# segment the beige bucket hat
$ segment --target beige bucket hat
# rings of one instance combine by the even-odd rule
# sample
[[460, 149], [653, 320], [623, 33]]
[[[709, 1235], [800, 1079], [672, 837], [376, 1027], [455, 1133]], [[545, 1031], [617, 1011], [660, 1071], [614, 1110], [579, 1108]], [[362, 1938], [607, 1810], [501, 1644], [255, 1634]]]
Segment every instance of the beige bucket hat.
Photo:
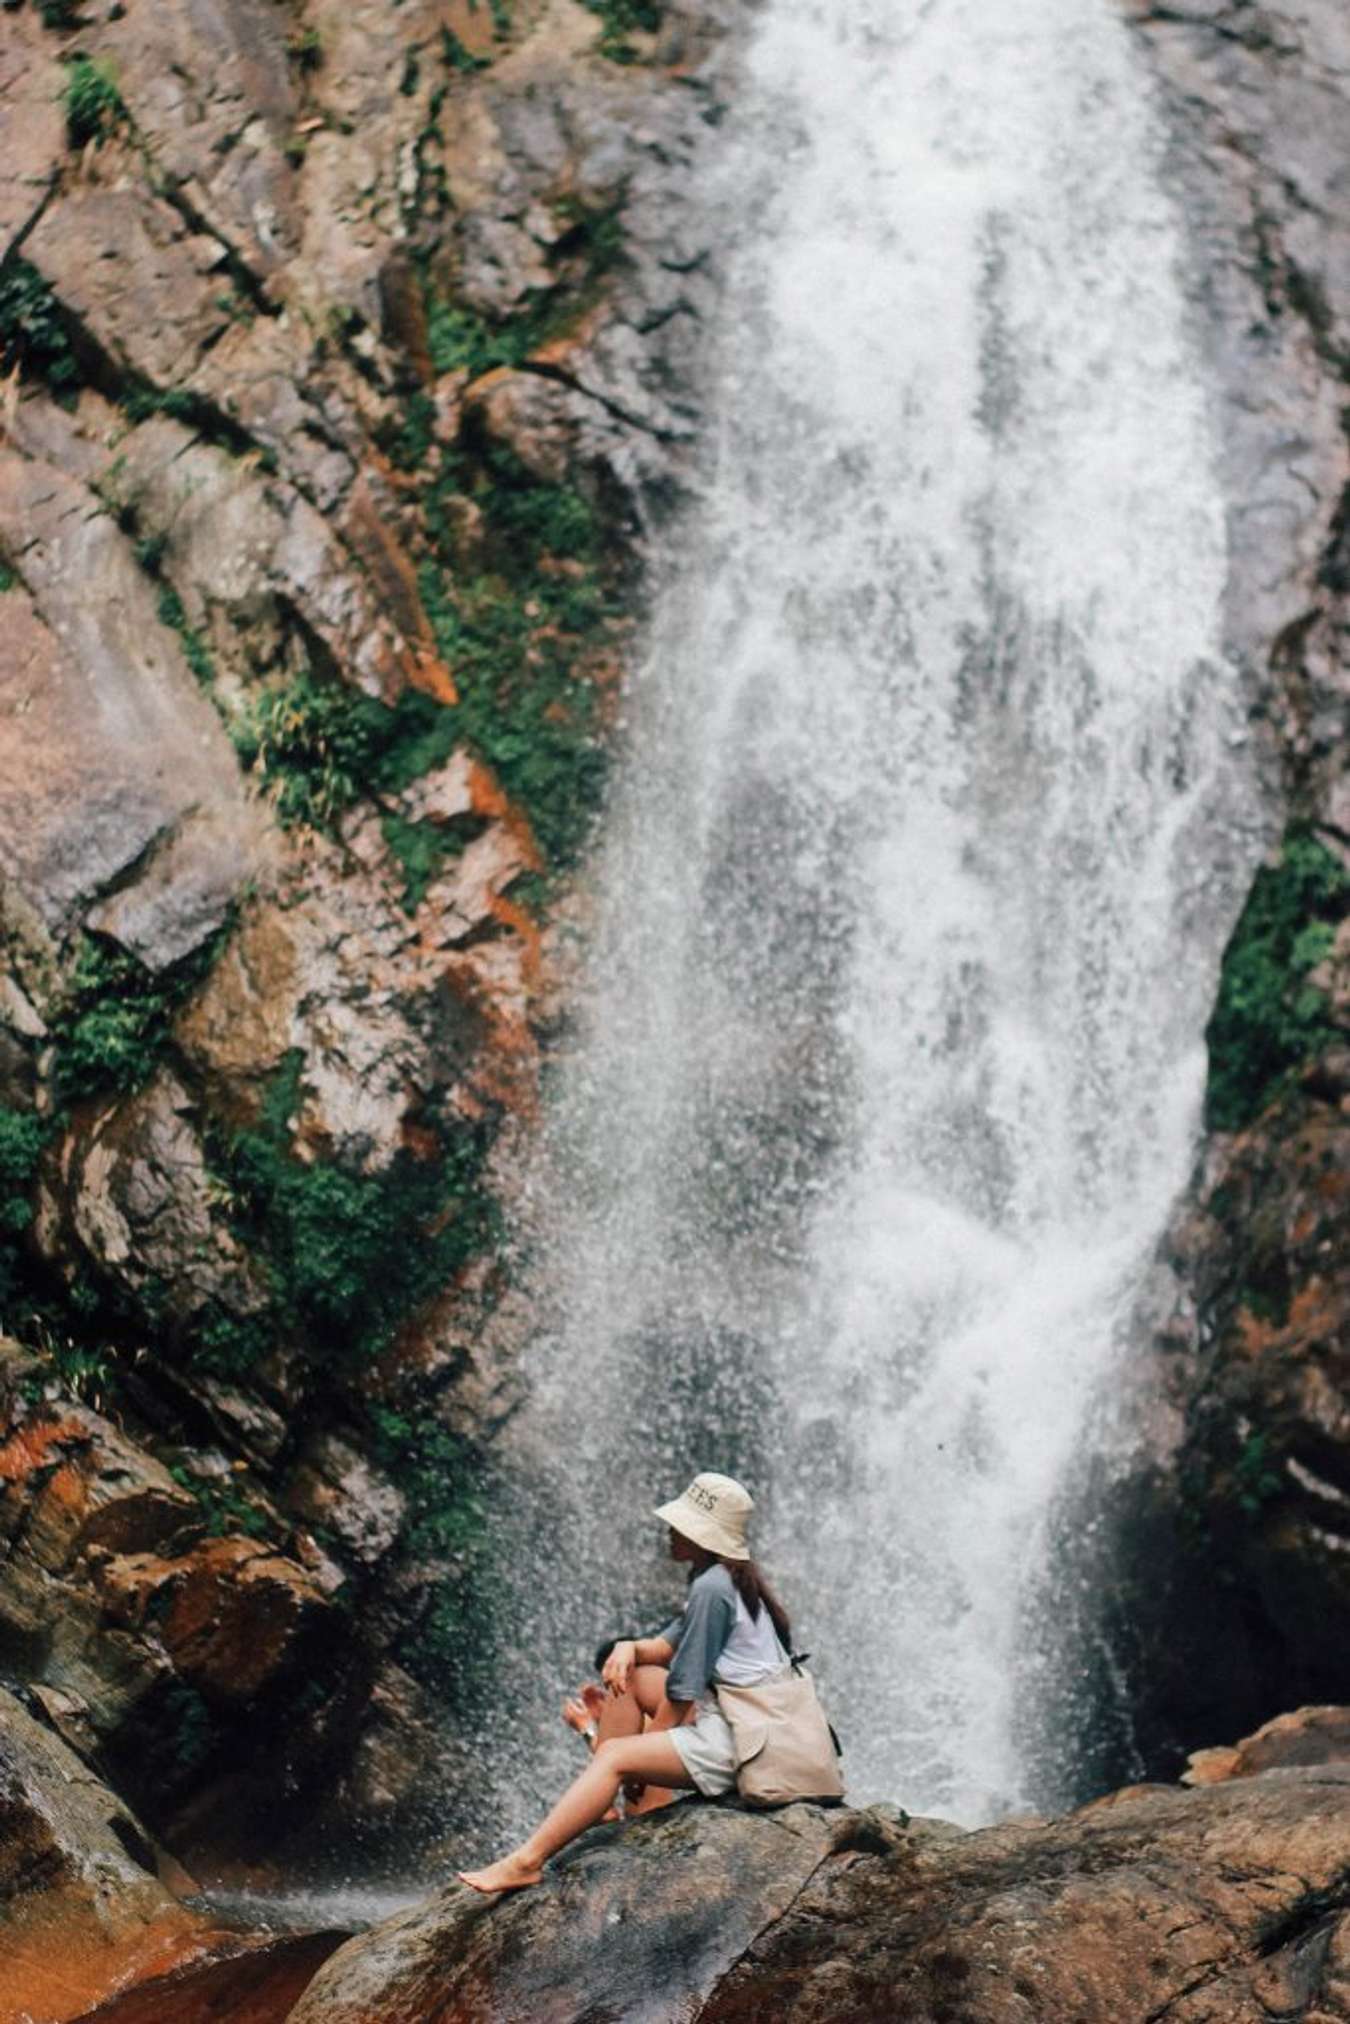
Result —
[[700, 1473], [679, 1497], [657, 1508], [654, 1515], [694, 1543], [726, 1559], [747, 1560], [751, 1557], [745, 1538], [747, 1518], [755, 1503], [745, 1487], [730, 1477], [713, 1472]]

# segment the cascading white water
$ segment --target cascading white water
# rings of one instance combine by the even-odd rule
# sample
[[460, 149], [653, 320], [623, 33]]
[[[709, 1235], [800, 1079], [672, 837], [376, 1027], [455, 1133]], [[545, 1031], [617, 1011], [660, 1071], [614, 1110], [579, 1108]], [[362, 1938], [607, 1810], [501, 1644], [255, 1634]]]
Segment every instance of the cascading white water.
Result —
[[490, 1732], [521, 1821], [571, 1761], [536, 1737], [598, 1636], [661, 1611], [649, 1506], [701, 1465], [735, 1469], [760, 1493], [760, 1549], [794, 1606], [847, 1740], [851, 1789], [974, 1822], [1022, 1802], [1037, 1783], [1021, 1723], [1048, 1643], [1026, 1631], [1032, 1591], [1044, 1606], [1048, 1522], [1194, 1142], [1203, 1072], [1202, 1030], [1256, 826], [1233, 673], [1219, 649], [1226, 549], [1201, 366], [1189, 337], [1181, 233], [1164, 190], [1149, 93], [1112, 0], [769, 0], [757, 16], [725, 151], [700, 196], [728, 234], [722, 323], [709, 352], [714, 475], [667, 563], [602, 861], [590, 984], [526, 1210], [540, 1311], [549, 1313], [499, 1493], [505, 1649], [530, 1650], [535, 1687]]

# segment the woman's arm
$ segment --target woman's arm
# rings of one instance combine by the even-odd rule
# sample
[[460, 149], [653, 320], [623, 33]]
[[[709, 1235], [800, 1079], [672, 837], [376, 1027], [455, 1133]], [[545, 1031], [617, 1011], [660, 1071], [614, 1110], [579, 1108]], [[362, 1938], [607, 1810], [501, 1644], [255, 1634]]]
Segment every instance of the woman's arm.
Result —
[[632, 1671], [636, 1665], [649, 1665], [669, 1666], [675, 1648], [665, 1635], [648, 1638], [619, 1640], [615, 1645], [602, 1671], [602, 1680], [614, 1693], [624, 1693], [630, 1685]]

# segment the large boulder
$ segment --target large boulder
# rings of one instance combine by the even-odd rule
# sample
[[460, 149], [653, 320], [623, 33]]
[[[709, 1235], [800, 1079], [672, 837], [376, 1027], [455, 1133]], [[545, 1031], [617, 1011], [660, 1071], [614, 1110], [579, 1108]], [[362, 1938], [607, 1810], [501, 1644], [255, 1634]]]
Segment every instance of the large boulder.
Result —
[[278, 2024], [342, 1935], [337, 1932], [282, 1935], [230, 1930], [201, 1908], [180, 1902], [177, 1892], [194, 1886], [127, 1807], [63, 1742], [8, 1694], [0, 1690], [0, 2024], [62, 2024], [88, 2016], [118, 2024], [199, 2024], [228, 2016], [232, 2024]]
[[1350, 1765], [1272, 1771], [1206, 1790], [1129, 1789], [1057, 1822], [1017, 1821], [969, 1835], [883, 1807], [832, 1812], [801, 1804], [768, 1816], [690, 1802], [628, 1826], [596, 1829], [551, 1866], [542, 1887], [485, 1901], [456, 1883], [339, 1950], [292, 2013], [290, 2024], [460, 2024], [493, 2016], [562, 2024], [607, 2017], [661, 2024], [827, 2024], [895, 2017], [928, 2024], [1257, 2024], [1350, 2020]]
[[151, 1838], [132, 1813], [56, 1736], [37, 1722], [8, 1694], [0, 1692], [0, 2024], [20, 2024], [25, 2017], [51, 2024], [70, 2018], [118, 1986], [198, 1953], [208, 1921], [179, 1903], [158, 1877], [159, 1859]]

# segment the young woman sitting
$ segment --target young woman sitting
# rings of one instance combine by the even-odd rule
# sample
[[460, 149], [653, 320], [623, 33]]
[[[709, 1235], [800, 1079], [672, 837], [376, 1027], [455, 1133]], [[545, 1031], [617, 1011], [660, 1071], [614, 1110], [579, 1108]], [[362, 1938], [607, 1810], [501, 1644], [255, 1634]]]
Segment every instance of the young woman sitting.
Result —
[[616, 1642], [601, 1674], [608, 1697], [598, 1712], [593, 1759], [526, 1842], [485, 1869], [459, 1873], [463, 1882], [487, 1894], [538, 1884], [544, 1862], [610, 1811], [623, 1784], [633, 1800], [630, 1810], [648, 1810], [670, 1788], [696, 1789], [707, 1796], [720, 1796], [735, 1788], [737, 1764], [732, 1732], [711, 1691], [717, 1683], [750, 1687], [783, 1672], [789, 1664], [790, 1628], [786, 1613], [751, 1560], [745, 1537], [752, 1497], [734, 1478], [704, 1472], [677, 1498], [654, 1514], [670, 1527], [670, 1555], [693, 1569], [684, 1611], [655, 1637]]

